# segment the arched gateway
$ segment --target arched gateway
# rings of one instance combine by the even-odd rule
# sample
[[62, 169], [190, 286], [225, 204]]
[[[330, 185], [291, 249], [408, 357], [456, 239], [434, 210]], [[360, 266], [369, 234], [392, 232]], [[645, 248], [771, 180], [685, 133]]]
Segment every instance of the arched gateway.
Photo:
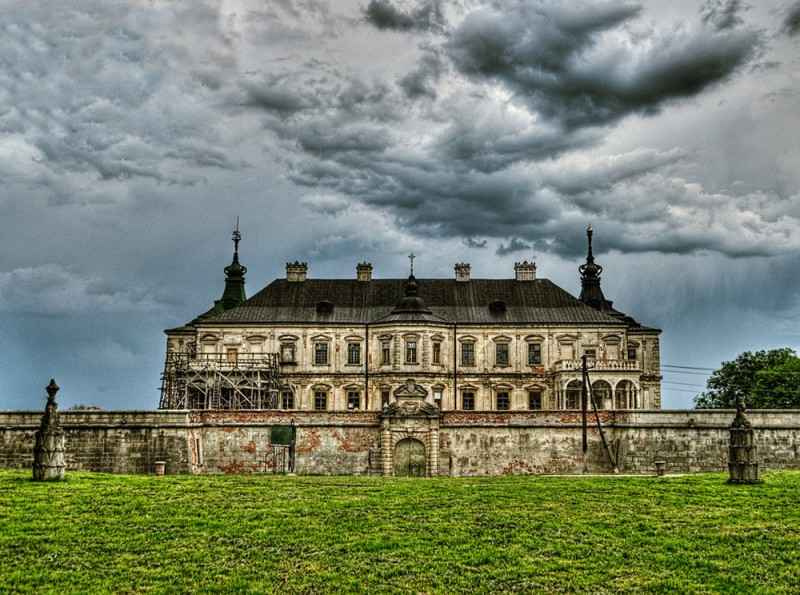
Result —
[[438, 475], [439, 424], [440, 416], [439, 408], [425, 401], [428, 391], [420, 386], [412, 379], [408, 379], [405, 384], [394, 391], [395, 401], [386, 406], [381, 414], [381, 471], [383, 476], [416, 476], [421, 477]]

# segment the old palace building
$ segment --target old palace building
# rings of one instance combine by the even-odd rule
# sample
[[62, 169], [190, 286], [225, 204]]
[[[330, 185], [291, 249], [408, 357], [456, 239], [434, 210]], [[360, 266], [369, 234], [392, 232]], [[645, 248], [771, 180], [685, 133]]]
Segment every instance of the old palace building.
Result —
[[612, 307], [600, 288], [601, 267], [594, 262], [590, 227], [587, 260], [580, 268], [582, 291], [578, 299], [546, 279], [537, 278], [535, 263], [516, 263], [513, 277], [498, 279], [472, 279], [469, 264], [456, 264], [453, 279], [415, 279], [411, 257], [411, 274], [405, 279], [374, 279], [371, 264], [358, 263], [354, 279], [315, 279], [309, 276], [307, 263], [287, 263], [285, 279], [277, 279], [247, 300], [244, 291], [245, 268], [238, 261], [239, 232], [234, 232], [234, 261], [227, 267], [225, 292], [212, 308], [186, 325], [167, 331], [167, 354], [160, 409], [284, 410], [309, 411], [385, 411], [403, 391], [414, 393], [432, 411], [511, 412], [537, 410], [572, 410], [581, 407], [582, 356], [587, 356], [592, 393], [599, 409], [660, 409], [659, 330], [642, 325]]

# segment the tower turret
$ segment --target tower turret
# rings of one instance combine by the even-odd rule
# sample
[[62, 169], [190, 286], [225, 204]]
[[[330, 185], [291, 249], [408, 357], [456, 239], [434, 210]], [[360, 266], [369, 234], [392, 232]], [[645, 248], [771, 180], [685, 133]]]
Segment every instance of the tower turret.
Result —
[[237, 306], [246, 300], [246, 296], [244, 287], [245, 281], [244, 276], [248, 269], [239, 263], [238, 246], [241, 239], [241, 234], [239, 230], [239, 223], [237, 217], [237, 225], [232, 237], [234, 244], [234, 250], [233, 259], [230, 265], [223, 269], [226, 275], [225, 286], [222, 297], [214, 302], [214, 306], [206, 312], [197, 317], [193, 322], [206, 319]]

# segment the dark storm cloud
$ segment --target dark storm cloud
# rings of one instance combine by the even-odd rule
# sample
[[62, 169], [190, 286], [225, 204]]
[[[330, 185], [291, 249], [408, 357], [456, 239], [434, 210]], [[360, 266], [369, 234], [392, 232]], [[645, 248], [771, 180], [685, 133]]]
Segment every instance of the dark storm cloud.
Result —
[[788, 12], [784, 21], [784, 29], [791, 37], [800, 34], [800, 2], [795, 2], [795, 4], [789, 8]]
[[652, 35], [647, 46], [637, 47], [635, 37], [629, 45], [616, 43], [608, 34], [623, 35], [619, 27], [636, 17], [642, 9], [639, 5], [619, 2], [562, 4], [536, 1], [516, 1], [502, 4], [502, 10], [485, 8], [471, 13], [455, 31], [448, 47], [453, 62], [465, 75], [500, 81], [534, 110], [568, 128], [608, 125], [634, 112], [656, 113], [667, 100], [691, 96], [732, 74], [752, 57], [759, 44], [757, 32], [718, 27], [718, 19], [710, 18], [714, 27], [698, 27]]
[[496, 255], [502, 256], [517, 252], [528, 251], [533, 247], [530, 244], [518, 238], [511, 238], [507, 244], [501, 242], [496, 250]]
[[0, 74], [2, 104], [10, 108], [0, 110], [0, 130], [25, 137], [27, 144], [38, 151], [37, 164], [57, 174], [92, 174], [101, 180], [148, 178], [162, 182], [194, 183], [201, 178], [185, 168], [204, 167], [234, 168], [238, 166], [226, 153], [215, 146], [218, 138], [213, 129], [196, 120], [197, 113], [180, 109], [181, 85], [187, 82], [181, 75], [176, 77], [168, 58], [172, 53], [164, 40], [146, 38], [142, 31], [162, 26], [158, 16], [120, 5], [114, 20], [107, 19], [103, 3], [86, 2], [78, 8], [41, 7], [23, 19], [12, 18], [20, 5], [7, 5], [6, 25], [0, 25], [0, 54], [3, 58]]
[[436, 84], [445, 70], [444, 62], [438, 52], [434, 51], [430, 53], [423, 55], [417, 69], [410, 72], [399, 79], [397, 85], [403, 89], [408, 97], [413, 98], [426, 97], [430, 99], [436, 99], [437, 95]]
[[712, 24], [716, 30], [730, 29], [742, 24], [743, 20], [738, 14], [743, 8], [742, 4], [740, 0], [730, 0], [723, 2], [720, 0], [715, 0], [707, 2], [702, 22]]
[[442, 0], [423, 0], [416, 9], [410, 12], [403, 11], [388, 0], [371, 0], [364, 12], [367, 21], [379, 29], [389, 29], [403, 31], [425, 31], [429, 30], [442, 31], [445, 26], [445, 22], [442, 11]]

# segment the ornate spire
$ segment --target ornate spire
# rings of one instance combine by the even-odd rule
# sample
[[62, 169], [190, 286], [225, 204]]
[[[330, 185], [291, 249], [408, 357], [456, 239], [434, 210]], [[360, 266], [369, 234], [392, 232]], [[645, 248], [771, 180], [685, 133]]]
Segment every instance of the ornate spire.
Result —
[[241, 265], [238, 258], [238, 246], [241, 239], [241, 234], [239, 230], [239, 220], [237, 216], [237, 224], [232, 236], [234, 244], [234, 252], [231, 264], [223, 269], [226, 275], [225, 286], [222, 297], [214, 302], [214, 306], [206, 312], [197, 317], [193, 322], [200, 321], [211, 317], [237, 306], [246, 300], [246, 296], [244, 286], [245, 282], [244, 278], [247, 268]]
[[580, 296], [580, 300], [599, 310], [603, 310], [606, 306], [607, 302], [600, 286], [602, 267], [596, 264], [594, 260], [592, 248], [592, 242], [593, 230], [591, 226], [587, 228], [588, 248], [586, 263], [580, 266], [579, 270], [581, 274], [581, 284], [582, 288]]

